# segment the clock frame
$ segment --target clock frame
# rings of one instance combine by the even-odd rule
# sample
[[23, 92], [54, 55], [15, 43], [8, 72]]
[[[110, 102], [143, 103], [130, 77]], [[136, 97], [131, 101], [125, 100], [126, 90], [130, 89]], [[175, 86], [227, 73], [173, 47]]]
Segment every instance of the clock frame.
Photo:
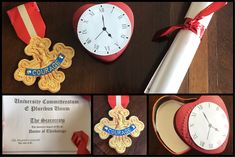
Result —
[[[93, 51], [87, 49], [86, 46], [84, 46], [84, 43], [81, 43], [85, 48], [91, 55], [100, 60], [106, 62], [111, 62], [115, 60], [124, 52], [128, 45], [130, 41], [131, 37], [133, 33], [134, 27], [134, 16], [132, 11], [128, 5], [122, 2], [107, 2], [109, 3], [99, 4], [86, 4], [78, 9], [75, 13], [73, 19], [73, 24], [74, 30], [77, 34], [77, 35], [79, 39], [79, 31], [77, 31], [79, 21], [84, 12], [89, 11], [89, 8], [96, 6], [107, 5], [107, 4], [112, 5], [123, 11], [129, 20], [130, 22], [130, 26], [129, 24], [130, 30], [130, 35], [128, 38], [128, 40], [125, 45], [121, 47], [120, 46], [118, 51], [112, 54], [112, 53], [104, 55], [100, 55], [95, 52], [91, 52]], [[108, 30], [103, 30], [106, 31]], [[108, 32], [103, 32], [106, 33]]]
[[[193, 102], [189, 103], [188, 103], [184, 105], [177, 111], [175, 116], [174, 121], [175, 128], [178, 134], [186, 144], [199, 151], [208, 154], [217, 154], [223, 152], [226, 147], [228, 141], [229, 131], [229, 119], [227, 110], [225, 105], [222, 99], [218, 96], [202, 96], [197, 100]], [[218, 147], [214, 149], [206, 149], [198, 145], [198, 144], [192, 139], [196, 137], [190, 135], [189, 127], [190, 127], [189, 121], [190, 117], [190, 114], [192, 117], [193, 113], [192, 112], [194, 108], [203, 103], [206, 103], [204, 102], [209, 103], [207, 102], [217, 104], [224, 113], [226, 117], [228, 124], [228, 131], [226, 135], [225, 134], [226, 137], [222, 144]], [[208, 133], [206, 129], [201, 131], [205, 131], [206, 135]]]

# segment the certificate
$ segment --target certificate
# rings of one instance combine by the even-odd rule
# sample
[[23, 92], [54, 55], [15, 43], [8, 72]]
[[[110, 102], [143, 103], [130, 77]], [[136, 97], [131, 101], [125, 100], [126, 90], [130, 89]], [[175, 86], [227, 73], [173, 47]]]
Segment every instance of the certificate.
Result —
[[77, 150], [76, 146], [71, 139], [72, 139], [73, 133], [78, 131], [82, 131], [89, 136], [88, 144], [87, 149], [90, 150], [90, 135], [91, 119], [90, 104], [91, 103], [79, 96], [15, 96], [3, 96], [3, 120], [4, 124], [3, 129], [3, 153], [50, 153], [58, 153], [75, 154]]

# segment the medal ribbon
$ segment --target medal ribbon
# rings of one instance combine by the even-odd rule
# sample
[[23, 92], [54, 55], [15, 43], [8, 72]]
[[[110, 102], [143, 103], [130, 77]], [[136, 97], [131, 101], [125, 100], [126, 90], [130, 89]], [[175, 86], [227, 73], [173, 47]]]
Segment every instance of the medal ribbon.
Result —
[[115, 96], [108, 96], [108, 101], [111, 108], [115, 108], [115, 106], [120, 105], [124, 108], [126, 108], [128, 106], [129, 102], [129, 96], [125, 96], [117, 95]]
[[76, 145], [77, 149], [77, 154], [90, 154], [89, 150], [85, 147], [87, 147], [89, 137], [85, 132], [81, 131], [76, 131], [78, 132], [74, 132], [72, 138], [73, 143]]
[[200, 23], [200, 20], [209, 15], [219, 10], [225, 6], [226, 4], [227, 6], [227, 2], [213, 2], [211, 4], [196, 15], [195, 18], [191, 19], [192, 18], [187, 18], [184, 24], [180, 25], [171, 26], [166, 28], [162, 31], [162, 30], [156, 33], [154, 37], [154, 41], [155, 40], [159, 38], [166, 36], [179, 29], [182, 29], [189, 30], [198, 35], [200, 38], [201, 39], [205, 31], [205, 27]]
[[14, 28], [17, 35], [21, 40], [27, 44], [29, 44], [31, 37], [36, 36], [43, 38], [45, 35], [46, 26], [43, 20], [36, 2], [29, 2], [13, 8], [12, 9], [7, 11], [7, 13]]

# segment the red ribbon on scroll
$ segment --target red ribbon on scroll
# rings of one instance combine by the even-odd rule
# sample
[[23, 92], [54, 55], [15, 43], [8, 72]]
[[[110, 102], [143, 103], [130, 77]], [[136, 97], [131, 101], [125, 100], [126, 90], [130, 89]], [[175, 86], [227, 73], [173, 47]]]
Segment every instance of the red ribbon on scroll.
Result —
[[7, 11], [7, 13], [14, 28], [16, 32], [18, 37], [24, 42], [27, 44], [28, 44], [31, 38], [31, 37], [36, 36], [43, 38], [45, 35], [46, 26], [43, 20], [36, 2], [31, 2], [24, 4], [13, 8], [13, 9]]
[[77, 149], [77, 154], [90, 154], [89, 150], [85, 147], [87, 147], [89, 137], [85, 132], [81, 131], [76, 131], [78, 132], [74, 132], [72, 138], [73, 143], [76, 145]]
[[168, 27], [162, 31], [155, 34], [154, 39], [155, 40], [159, 38], [163, 37], [179, 29], [183, 29], [190, 30], [196, 34], [197, 34], [201, 39], [203, 35], [205, 30], [204, 26], [200, 23], [200, 20], [209, 15], [217, 11], [226, 5], [227, 5], [227, 2], [214, 2], [211, 4], [196, 15], [195, 18], [191, 19], [192, 18], [187, 18], [184, 24], [180, 25], [177, 25]]
[[117, 95], [115, 96], [108, 96], [108, 101], [111, 108], [113, 108], [117, 105], [122, 105], [123, 108], [126, 108], [128, 106], [129, 102], [129, 96], [121, 96]]

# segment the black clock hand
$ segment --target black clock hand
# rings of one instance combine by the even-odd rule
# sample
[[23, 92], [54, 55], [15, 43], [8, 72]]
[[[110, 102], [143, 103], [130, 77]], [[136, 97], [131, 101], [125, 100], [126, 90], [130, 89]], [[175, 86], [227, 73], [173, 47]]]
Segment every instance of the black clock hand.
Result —
[[208, 123], [210, 124], [210, 123], [207, 117], [203, 111], [203, 114]]
[[108, 36], [112, 38], [112, 36], [107, 30], [105, 26], [103, 29], [103, 31], [105, 31], [108, 35]]
[[208, 140], [211, 127], [211, 125], [209, 125], [209, 128], [207, 136], [207, 140]]
[[104, 18], [103, 14], [102, 16], [103, 28], [105, 28]]
[[215, 126], [210, 126], [216, 131], [219, 131], [218, 128], [213, 127]]
[[212, 125], [209, 121], [207, 117], [203, 111], [203, 114], [209, 124], [209, 126], [210, 126], [216, 131], [220, 131], [218, 129], [213, 126]]
[[96, 40], [104, 31], [103, 31], [94, 39]]
[[106, 30], [105, 30], [108, 35], [108, 36], [112, 38], [112, 35]]
[[108, 35], [108, 36], [112, 38], [112, 36], [107, 30], [105, 26], [104, 18], [103, 14], [102, 16], [103, 27], [103, 31], [105, 31]]

